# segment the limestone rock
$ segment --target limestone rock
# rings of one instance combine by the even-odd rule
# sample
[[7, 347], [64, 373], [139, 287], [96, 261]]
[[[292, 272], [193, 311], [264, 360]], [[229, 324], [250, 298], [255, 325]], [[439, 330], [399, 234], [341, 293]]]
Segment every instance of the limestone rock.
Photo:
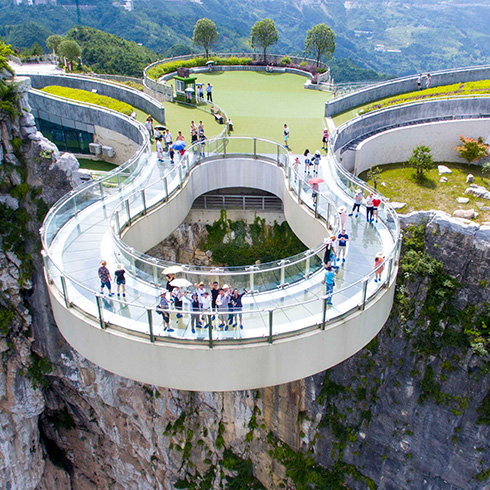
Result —
[[479, 209], [482, 211], [490, 211], [490, 207], [488, 206], [481, 206]]
[[479, 214], [473, 210], [475, 209], [466, 210], [458, 209], [453, 212], [453, 216], [459, 218], [470, 219], [468, 220], [475, 219], [478, 215]]
[[72, 153], [64, 152], [59, 158], [59, 159], [52, 164], [52, 167], [56, 166], [65, 173], [70, 181], [74, 187], [78, 187], [80, 185], [84, 182], [83, 176], [79, 172], [80, 165], [76, 157]]
[[446, 174], [451, 174], [452, 172], [452, 170], [446, 166], [444, 165], [439, 165], [438, 168], [439, 175]]
[[20, 117], [19, 122], [21, 126], [25, 127], [29, 127], [36, 126], [36, 122], [34, 116], [30, 113]]
[[477, 184], [471, 184], [469, 188], [466, 189], [465, 194], [470, 194], [475, 196], [479, 198], [490, 200], [490, 191], [488, 191], [485, 187], [476, 185]]
[[446, 183], [448, 181], [447, 177], [441, 176], [443, 177], [441, 177], [439, 182], [444, 183]]
[[398, 202], [391, 202], [392, 207], [396, 210], [402, 209], [407, 205], [406, 203]]
[[468, 174], [466, 178], [466, 183], [473, 183], [475, 182], [475, 178], [473, 174]]
[[459, 203], [462, 204], [467, 204], [469, 202], [469, 198], [459, 197], [455, 200]]

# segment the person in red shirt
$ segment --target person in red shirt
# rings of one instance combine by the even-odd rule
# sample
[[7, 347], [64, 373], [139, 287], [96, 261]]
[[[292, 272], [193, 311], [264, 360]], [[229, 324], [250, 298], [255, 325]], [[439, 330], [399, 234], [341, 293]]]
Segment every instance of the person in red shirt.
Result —
[[375, 196], [373, 199], [373, 213], [375, 217], [375, 221], [377, 224], [378, 220], [378, 209], [381, 203], [381, 199], [379, 196]]

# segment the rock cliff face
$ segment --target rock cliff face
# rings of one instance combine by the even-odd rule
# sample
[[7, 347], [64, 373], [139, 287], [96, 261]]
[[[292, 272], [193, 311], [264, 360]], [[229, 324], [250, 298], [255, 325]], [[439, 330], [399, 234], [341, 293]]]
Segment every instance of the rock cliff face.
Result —
[[[81, 357], [68, 346], [54, 325], [42, 271], [37, 231], [46, 208], [70, 188], [69, 175], [57, 167], [35, 130], [23, 136], [18, 121], [2, 121], [2, 146], [9, 153], [7, 142], [18, 136], [15, 165], [2, 164], [0, 209], [2, 244], [0, 255], [0, 350], [3, 356], [0, 371], [0, 487], [11, 489], [66, 489], [281, 488], [430, 489], [488, 488], [490, 473], [489, 438], [490, 409], [489, 302], [490, 243], [488, 229], [432, 213], [412, 216], [404, 220], [407, 230], [394, 313], [378, 337], [363, 351], [330, 371], [290, 384], [254, 391], [226, 393], [190, 393], [139, 384], [106, 372]], [[423, 219], [428, 223], [410, 229], [408, 223]]]

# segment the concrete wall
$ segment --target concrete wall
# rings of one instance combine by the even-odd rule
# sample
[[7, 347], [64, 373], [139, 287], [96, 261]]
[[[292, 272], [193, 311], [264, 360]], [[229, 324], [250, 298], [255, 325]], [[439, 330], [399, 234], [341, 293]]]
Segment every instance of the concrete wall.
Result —
[[165, 110], [161, 103], [141, 91], [120, 85], [106, 82], [89, 77], [61, 74], [63, 75], [45, 74], [28, 74], [31, 81], [32, 87], [38, 89], [51, 85], [73, 88], [89, 91], [96, 90], [98, 94], [107, 96], [127, 103], [142, 110], [147, 113], [151, 114], [155, 119], [163, 124], [165, 123]]
[[129, 139], [138, 145], [144, 144], [144, 138], [142, 132], [143, 128], [141, 124], [121, 114], [92, 106], [86, 105], [65, 99], [58, 98], [42, 92], [31, 90], [28, 95], [30, 104], [32, 107], [34, 115], [52, 122], [70, 127], [88, 131], [94, 133], [96, 126], [116, 132]]
[[[57, 325], [67, 342], [83, 356], [106, 370], [143, 383], [175, 389], [198, 391], [234, 391], [272, 386], [305, 378], [330, 368], [352, 356], [370, 342], [379, 332], [390, 314], [395, 286], [395, 274], [389, 288], [369, 303], [364, 311], [356, 310], [347, 318], [328, 326], [324, 331], [320, 329], [267, 343], [239, 345], [222, 345], [218, 342], [211, 350], [205, 345], [159, 342], [151, 343], [147, 339], [130, 336], [115, 330], [102, 330], [98, 324], [83, 316], [74, 308], [66, 309], [63, 301], [53, 286], [49, 287], [51, 303]], [[306, 321], [315, 324], [317, 320], [307, 317]]]
[[[362, 142], [357, 148], [355, 155], [354, 175], [358, 175], [372, 166], [398, 162], [405, 162], [411, 157], [413, 148], [420, 145], [428, 145], [431, 149], [434, 160], [438, 162], [465, 162], [453, 148], [460, 144], [459, 135], [477, 138], [481, 136], [486, 140], [490, 135], [490, 119], [476, 119], [474, 120], [461, 120], [430, 123], [390, 130], [371, 137]], [[346, 163], [344, 159], [342, 164]]]
[[[417, 81], [418, 75], [413, 75], [378, 84], [329, 101], [325, 104], [325, 116], [331, 116], [351, 109], [355, 107], [388, 97], [417, 90]], [[432, 82], [430, 87], [473, 81], [490, 79], [490, 66], [483, 66], [481, 67], [472, 67], [440, 71], [431, 73]]]
[[113, 147], [115, 150], [115, 156], [111, 158], [107, 156], [103, 156], [103, 160], [117, 165], [121, 165], [132, 157], [137, 151], [138, 145], [130, 139], [119, 133], [100, 126], [95, 126], [94, 142]]
[[443, 100], [435, 100], [394, 107], [356, 118], [339, 127], [332, 141], [333, 150], [336, 152], [353, 140], [378, 130], [416, 121], [423, 121], [437, 118], [476, 117], [483, 115], [490, 116], [490, 97], [467, 98]]
[[[250, 210], [226, 209], [227, 218], [234, 221], [242, 220], [248, 223], [253, 223], [256, 215], [265, 220], [266, 225], [273, 225], [275, 221], [280, 224], [287, 220], [284, 213], [276, 210]], [[191, 209], [185, 220], [186, 223], [196, 223], [211, 224], [220, 219], [221, 210], [217, 209]]]
[[284, 205], [284, 215], [295, 234], [310, 248], [316, 247], [329, 234], [323, 221], [315, 218], [313, 212], [303, 205], [299, 206], [295, 195], [289, 191], [282, 168], [272, 163], [259, 160], [238, 158], [232, 160], [222, 159], [205, 162], [192, 170], [181, 191], [174, 195], [170, 201], [137, 220], [123, 235], [124, 242], [135, 249], [141, 251], [148, 250], [155, 246], [172, 233], [184, 220], [189, 212], [195, 199], [199, 196], [210, 191], [221, 188], [247, 187], [264, 190], [282, 198]]

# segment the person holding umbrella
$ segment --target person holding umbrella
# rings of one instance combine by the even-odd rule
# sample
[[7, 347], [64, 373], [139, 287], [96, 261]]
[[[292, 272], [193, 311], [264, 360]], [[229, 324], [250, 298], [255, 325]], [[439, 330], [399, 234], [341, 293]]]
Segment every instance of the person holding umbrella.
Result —
[[317, 202], [319, 186], [319, 184], [324, 182], [323, 178], [318, 177], [314, 177], [314, 178], [309, 179], [308, 183], [312, 186], [312, 197], [314, 206], [316, 206]]
[[[173, 149], [175, 151], [179, 151], [180, 155], [183, 156], [185, 152], [186, 144], [182, 135], [182, 139], [177, 138], [177, 141], [172, 144], [171, 149]], [[179, 132], [179, 136], [181, 136], [181, 132]]]

